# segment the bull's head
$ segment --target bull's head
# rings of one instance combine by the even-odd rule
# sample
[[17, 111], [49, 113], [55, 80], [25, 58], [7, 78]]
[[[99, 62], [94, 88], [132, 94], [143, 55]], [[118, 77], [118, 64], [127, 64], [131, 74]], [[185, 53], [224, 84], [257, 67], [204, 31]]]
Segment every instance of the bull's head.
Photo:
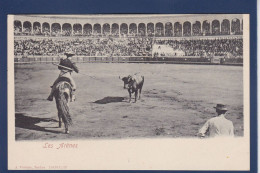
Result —
[[[129, 76], [125, 77], [122, 78], [122, 80], [124, 83], [124, 89], [128, 89], [129, 87], [128, 83], [129, 84], [132, 80], [132, 78], [129, 74]], [[120, 75], [119, 78], [120, 79], [121, 79]]]

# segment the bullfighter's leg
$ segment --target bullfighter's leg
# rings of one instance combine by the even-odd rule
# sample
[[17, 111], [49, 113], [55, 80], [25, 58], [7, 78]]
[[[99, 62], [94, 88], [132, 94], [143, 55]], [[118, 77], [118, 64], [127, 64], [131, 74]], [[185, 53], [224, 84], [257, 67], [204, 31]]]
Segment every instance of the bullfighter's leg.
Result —
[[58, 111], [59, 123], [59, 128], [61, 128], [62, 118], [61, 120], [61, 115]]
[[68, 126], [69, 125], [65, 124], [65, 133], [68, 134], [69, 134]]
[[[62, 125], [62, 120], [61, 116], [62, 116], [60, 112], [58, 111], [59, 127], [60, 129]], [[56, 104], [57, 109], [59, 110], [58, 105], [58, 99], [55, 98]]]

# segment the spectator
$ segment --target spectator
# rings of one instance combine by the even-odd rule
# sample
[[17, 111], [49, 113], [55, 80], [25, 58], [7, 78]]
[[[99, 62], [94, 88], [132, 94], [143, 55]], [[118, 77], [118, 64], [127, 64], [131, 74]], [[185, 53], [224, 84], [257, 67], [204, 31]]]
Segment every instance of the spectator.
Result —
[[233, 137], [234, 135], [234, 127], [232, 121], [228, 120], [225, 118], [225, 114], [227, 111], [227, 109], [225, 105], [221, 104], [217, 104], [216, 108], [217, 116], [208, 120], [199, 131], [198, 135], [204, 138], [207, 132], [210, 138], [211, 137], [228, 136]]

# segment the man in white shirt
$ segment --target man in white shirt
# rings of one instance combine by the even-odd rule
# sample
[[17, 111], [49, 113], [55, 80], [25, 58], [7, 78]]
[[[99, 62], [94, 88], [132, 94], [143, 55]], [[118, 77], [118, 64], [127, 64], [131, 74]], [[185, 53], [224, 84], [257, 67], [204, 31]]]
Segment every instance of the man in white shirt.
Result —
[[201, 137], [205, 137], [206, 133], [208, 132], [209, 137], [228, 136], [234, 137], [234, 127], [232, 121], [228, 120], [225, 118], [225, 114], [227, 111], [227, 109], [225, 105], [221, 104], [217, 104], [216, 108], [216, 113], [217, 111], [218, 116], [210, 119], [207, 121], [199, 131], [198, 135]]

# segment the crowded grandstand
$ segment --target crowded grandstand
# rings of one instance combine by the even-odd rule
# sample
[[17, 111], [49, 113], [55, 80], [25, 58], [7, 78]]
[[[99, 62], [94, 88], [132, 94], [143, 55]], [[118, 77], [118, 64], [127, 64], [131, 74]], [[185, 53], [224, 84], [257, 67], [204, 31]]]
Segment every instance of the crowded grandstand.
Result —
[[169, 59], [173, 61], [177, 58], [179, 62], [180, 58], [186, 59], [193, 58], [201, 59], [205, 58], [207, 61], [216, 57], [224, 58], [227, 61], [238, 63], [243, 63], [243, 16], [238, 14], [231, 15], [115, 15], [92, 15], [86, 17], [82, 16], [50, 16], [16, 15], [14, 21], [14, 53], [16, 61], [21, 61], [24, 57], [28, 59], [38, 57], [59, 57], [69, 50], [73, 51], [79, 57], [107, 57], [105, 58], [122, 57], [135, 58], [135, 60], [147, 60], [158, 60], [158, 58]]

